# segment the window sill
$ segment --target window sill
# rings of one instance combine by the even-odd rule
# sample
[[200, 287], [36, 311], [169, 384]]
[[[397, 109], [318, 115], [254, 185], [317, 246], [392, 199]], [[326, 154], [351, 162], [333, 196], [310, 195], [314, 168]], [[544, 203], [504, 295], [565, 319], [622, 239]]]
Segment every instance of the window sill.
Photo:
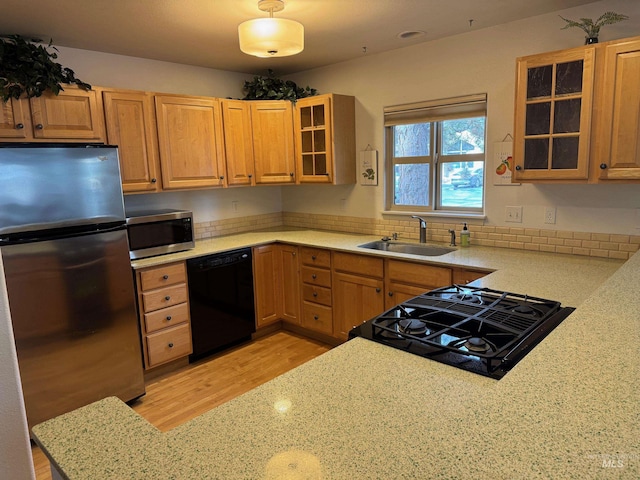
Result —
[[390, 211], [386, 210], [381, 212], [384, 215], [400, 216], [409, 217], [413, 215], [424, 217], [439, 218], [469, 219], [480, 220], [485, 220], [487, 216], [483, 213], [461, 212], [453, 212], [433, 211], [429, 212], [419, 211], [414, 212], [410, 211]]

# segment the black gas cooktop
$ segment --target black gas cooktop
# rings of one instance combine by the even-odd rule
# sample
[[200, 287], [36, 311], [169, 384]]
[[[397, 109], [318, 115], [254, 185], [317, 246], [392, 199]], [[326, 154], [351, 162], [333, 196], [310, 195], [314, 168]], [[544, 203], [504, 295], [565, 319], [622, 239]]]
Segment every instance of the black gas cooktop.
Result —
[[358, 336], [463, 369], [497, 379], [501, 378], [554, 328], [562, 322], [574, 309], [569, 307], [561, 307], [559, 302], [507, 292], [475, 287], [453, 285], [427, 292], [390, 309], [381, 315], [353, 329], [349, 334], [350, 338]]

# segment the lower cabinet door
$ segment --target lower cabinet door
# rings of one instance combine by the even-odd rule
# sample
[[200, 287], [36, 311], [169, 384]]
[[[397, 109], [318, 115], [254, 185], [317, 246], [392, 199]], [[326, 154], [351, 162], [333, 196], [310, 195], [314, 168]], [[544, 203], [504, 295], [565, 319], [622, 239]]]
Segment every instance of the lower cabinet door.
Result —
[[149, 368], [189, 355], [192, 351], [190, 328], [189, 324], [185, 323], [147, 336], [147, 349], [149, 364]]
[[383, 280], [341, 273], [334, 273], [333, 277], [334, 311], [334, 335], [341, 339], [346, 340], [349, 332], [352, 328], [378, 315], [384, 311], [384, 304]]

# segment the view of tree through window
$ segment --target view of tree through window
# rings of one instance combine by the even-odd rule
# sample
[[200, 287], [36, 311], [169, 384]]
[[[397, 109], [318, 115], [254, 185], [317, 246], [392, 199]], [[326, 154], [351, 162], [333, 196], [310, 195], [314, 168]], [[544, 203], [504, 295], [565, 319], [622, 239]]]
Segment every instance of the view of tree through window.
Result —
[[391, 141], [393, 185], [393, 204], [389, 207], [413, 207], [417, 210], [482, 210], [483, 204], [485, 146], [485, 116], [445, 120], [438, 122], [416, 123], [389, 126], [392, 133], [389, 137]]

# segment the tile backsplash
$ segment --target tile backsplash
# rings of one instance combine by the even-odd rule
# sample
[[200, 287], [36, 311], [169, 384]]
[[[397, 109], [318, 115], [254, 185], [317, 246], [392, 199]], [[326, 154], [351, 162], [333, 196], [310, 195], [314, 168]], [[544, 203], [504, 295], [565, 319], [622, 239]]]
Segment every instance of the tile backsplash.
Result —
[[[609, 234], [515, 227], [469, 225], [472, 245], [478, 245], [608, 258], [627, 259], [640, 248], [640, 235]], [[274, 213], [199, 223], [195, 225], [196, 239], [204, 239], [262, 229], [284, 226], [383, 236], [388, 236], [397, 231], [399, 240], [417, 241], [419, 237], [418, 222], [414, 220], [396, 219], [390, 220], [332, 215], [286, 212]], [[448, 230], [453, 229], [459, 234], [461, 223], [441, 223], [429, 220], [426, 241], [442, 243], [448, 243], [450, 238]]]

